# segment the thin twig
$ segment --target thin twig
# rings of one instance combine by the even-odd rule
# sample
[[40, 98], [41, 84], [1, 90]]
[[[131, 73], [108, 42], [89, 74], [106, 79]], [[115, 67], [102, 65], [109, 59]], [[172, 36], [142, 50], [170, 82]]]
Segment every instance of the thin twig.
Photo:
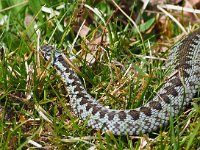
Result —
[[183, 26], [178, 20], [165, 10], [159, 5], [158, 4], [157, 8], [164, 13], [166, 14], [164, 15], [166, 15], [174, 21], [181, 29], [184, 33], [184, 34], [188, 34]]

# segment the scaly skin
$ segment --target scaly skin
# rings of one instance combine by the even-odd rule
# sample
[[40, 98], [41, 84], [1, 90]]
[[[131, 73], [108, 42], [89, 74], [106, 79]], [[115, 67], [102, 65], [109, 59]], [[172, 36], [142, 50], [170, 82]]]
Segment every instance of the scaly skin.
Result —
[[61, 78], [65, 85], [69, 95], [70, 100], [70, 104], [77, 116], [84, 120], [88, 119], [88, 125], [95, 129], [100, 129], [104, 131], [110, 131], [114, 134], [119, 135], [138, 135], [144, 133], [149, 133], [157, 130], [161, 127], [167, 125], [169, 121], [169, 116], [173, 117], [177, 115], [179, 111], [183, 111], [185, 108], [191, 101], [198, 87], [198, 83], [200, 82], [200, 29], [187, 36], [172, 47], [168, 61], [167, 67], [168, 66], [172, 68], [172, 76], [168, 77], [165, 81], [163, 85], [157, 93], [155, 97], [145, 105], [135, 109], [127, 110], [119, 110], [109, 109], [103, 106], [96, 101], [92, 96], [88, 94], [74, 70], [65, 62], [64, 55], [56, 50], [51, 46], [46, 45], [41, 47], [41, 51], [44, 58], [48, 60], [52, 57], [51, 63], [56, 69], [58, 74], [60, 74]]

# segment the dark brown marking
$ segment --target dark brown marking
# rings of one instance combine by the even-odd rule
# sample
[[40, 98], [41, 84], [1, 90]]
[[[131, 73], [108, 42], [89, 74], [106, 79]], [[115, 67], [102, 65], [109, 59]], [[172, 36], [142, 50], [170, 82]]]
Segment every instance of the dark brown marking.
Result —
[[76, 84], [77, 86], [82, 87], [84, 86], [79, 82], [77, 80]]
[[149, 106], [154, 109], [158, 110], [162, 110], [162, 107], [160, 103], [156, 101], [151, 101], [150, 103], [149, 101]]
[[111, 119], [112, 121], [116, 113], [114, 112], [116, 111], [112, 111], [108, 113], [108, 118], [109, 122]]
[[126, 119], [126, 113], [124, 111], [120, 111], [118, 114], [120, 120], [122, 121]]
[[135, 120], [139, 119], [139, 115], [141, 114], [137, 111], [135, 110], [131, 110], [127, 113]]
[[181, 73], [183, 74], [183, 77], [190, 77], [190, 74], [189, 74], [184, 70], [183, 69]]
[[[80, 105], [84, 105], [84, 104], [88, 103], [87, 99], [82, 97], [82, 100], [80, 101]], [[78, 94], [77, 97], [79, 95], [81, 98], [81, 95]]]
[[62, 55], [59, 55], [57, 58], [57, 59], [59, 62], [63, 61], [63, 59]]
[[175, 76], [177, 77], [168, 81], [173, 84], [175, 87], [180, 86], [182, 86], [182, 83], [179, 77]]
[[79, 92], [81, 93], [77, 93], [77, 98], [82, 98], [87, 100], [85, 101], [89, 101], [86, 99], [86, 94], [84, 93]]
[[61, 72], [63, 71], [61, 70], [60, 69], [57, 65], [54, 65], [55, 69]]
[[166, 93], [167, 95], [172, 94], [170, 95], [177, 96], [178, 94], [178, 93], [175, 89], [173, 84], [172, 86], [169, 86], [164, 88], [167, 92]]
[[71, 84], [73, 86], [77, 86], [77, 84], [74, 80]]
[[93, 108], [97, 106], [97, 104], [95, 104], [87, 103], [86, 109], [87, 111], [91, 108]]
[[[149, 122], [149, 120], [146, 120], [144, 121], [146, 126], [151, 126], [152, 122]], [[145, 129], [147, 133], [148, 130], [149, 129]]]
[[97, 107], [99, 106], [95, 107], [94, 107], [92, 111], [93, 116], [94, 115], [101, 110], [101, 107]]
[[81, 110], [80, 108], [80, 114], [84, 113], [83, 112], [82, 108]]
[[84, 89], [80, 86], [76, 86], [74, 90], [77, 91], [83, 91]]
[[[192, 67], [191, 65], [186, 63], [183, 63], [178, 65], [174, 68], [176, 69], [177, 69], [177, 70], [181, 68], [182, 69], [188, 69]], [[187, 61], [189, 61], [188, 59]]]
[[73, 73], [70, 73], [68, 77], [70, 79], [74, 79], [75, 77]]
[[75, 81], [72, 81], [71, 85], [73, 86], [77, 86], [83, 88], [82, 84], [77, 81], [73, 80]]
[[141, 107], [140, 110], [142, 112], [146, 115], [149, 116], [151, 116], [151, 109], [148, 107]]
[[170, 102], [171, 102], [169, 98], [166, 94], [167, 93], [163, 94], [160, 94], [161, 101], [162, 99], [165, 103], [170, 104]]
[[107, 108], [106, 110], [105, 108], [104, 110], [100, 111], [100, 118], [104, 118], [105, 116], [108, 112]]
[[192, 52], [193, 48], [193, 44], [197, 44], [194, 42], [199, 39], [197, 35], [199, 35], [200, 30], [198, 30], [190, 34], [184, 39], [181, 42], [181, 44], [179, 48], [177, 56], [177, 60], [179, 65], [177, 65], [175, 69], [183, 69], [183, 70], [188, 68], [189, 66], [188, 64], [184, 64], [187, 62], [191, 60], [191, 53], [188, 52]]

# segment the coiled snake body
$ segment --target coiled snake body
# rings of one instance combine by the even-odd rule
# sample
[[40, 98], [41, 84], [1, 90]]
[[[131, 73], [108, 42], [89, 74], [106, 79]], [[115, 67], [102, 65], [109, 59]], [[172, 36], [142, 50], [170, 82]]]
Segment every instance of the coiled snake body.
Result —
[[172, 75], [166, 79], [163, 85], [159, 90], [154, 98], [146, 104], [138, 108], [129, 110], [119, 110], [109, 109], [103, 106], [96, 101], [92, 96], [88, 94], [74, 70], [65, 62], [65, 56], [60, 52], [54, 49], [54, 47], [46, 45], [41, 47], [41, 51], [43, 56], [46, 60], [51, 60], [52, 64], [60, 75], [65, 85], [69, 95], [70, 100], [70, 104], [73, 110], [77, 116], [84, 120], [87, 120], [88, 125], [95, 129], [100, 129], [104, 131], [110, 131], [114, 134], [119, 135], [138, 135], [144, 133], [149, 133], [158, 130], [159, 128], [168, 124], [170, 117], [176, 116], [179, 112], [184, 110], [186, 106], [190, 103], [198, 87], [198, 83], [200, 82], [200, 29], [187, 36], [172, 47], [169, 57], [167, 65], [172, 69]]

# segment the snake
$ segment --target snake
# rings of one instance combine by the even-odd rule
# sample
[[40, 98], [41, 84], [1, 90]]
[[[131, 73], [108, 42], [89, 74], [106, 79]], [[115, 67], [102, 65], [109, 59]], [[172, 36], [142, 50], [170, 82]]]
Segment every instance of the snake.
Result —
[[79, 118], [86, 121], [88, 126], [96, 130], [100, 130], [103, 132], [110, 132], [116, 135], [138, 135], [156, 132], [160, 129], [168, 125], [171, 117], [173, 118], [181, 114], [191, 102], [199, 87], [200, 79], [200, 28], [190, 33], [173, 45], [170, 50], [168, 58], [165, 65], [170, 68], [171, 72], [170, 75], [163, 79], [163, 84], [157, 91], [153, 98], [145, 104], [140, 107], [133, 109], [123, 109], [121, 110], [111, 109], [102, 105], [94, 98], [89, 94], [82, 83], [82, 81], [78, 75], [67, 62], [64, 53], [49, 44], [44, 45], [40, 47], [41, 54], [47, 62], [49, 61], [61, 78], [65, 86], [69, 96], [69, 102], [72, 109]]

